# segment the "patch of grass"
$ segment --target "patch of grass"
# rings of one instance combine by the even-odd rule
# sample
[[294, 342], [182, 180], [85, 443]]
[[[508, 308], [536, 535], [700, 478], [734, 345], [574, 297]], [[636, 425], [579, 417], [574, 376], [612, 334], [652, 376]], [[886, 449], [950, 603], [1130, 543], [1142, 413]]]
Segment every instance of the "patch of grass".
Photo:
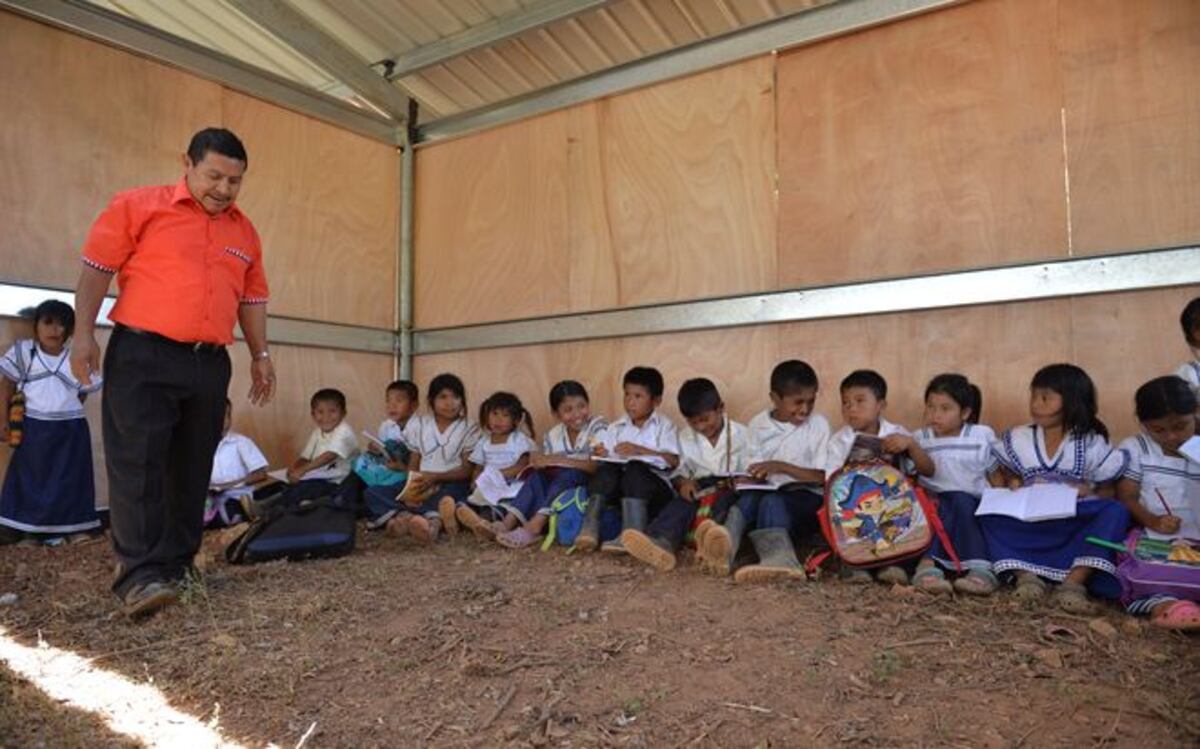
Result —
[[873, 683], [880, 684], [887, 682], [897, 675], [904, 665], [899, 654], [891, 650], [881, 650], [875, 652], [872, 656], [870, 673], [869, 678]]
[[200, 603], [210, 604], [207, 582], [203, 573], [198, 570], [189, 570], [186, 574], [180, 587], [180, 602], [186, 605], [192, 605]]

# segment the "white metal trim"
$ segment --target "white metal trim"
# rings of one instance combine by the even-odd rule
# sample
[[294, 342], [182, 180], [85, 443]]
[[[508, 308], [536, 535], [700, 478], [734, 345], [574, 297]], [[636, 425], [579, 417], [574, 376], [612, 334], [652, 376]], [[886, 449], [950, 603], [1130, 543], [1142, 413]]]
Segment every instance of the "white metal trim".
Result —
[[772, 52], [811, 43], [963, 3], [969, 0], [839, 0], [828, 4], [795, 12], [779, 18], [634, 61], [581, 78], [473, 110], [431, 121], [418, 129], [418, 143], [424, 145], [568, 107], [573, 105], [733, 63]]
[[1200, 245], [1177, 248], [911, 277], [531, 319], [416, 331], [413, 337], [413, 354], [421, 355], [490, 348], [679, 332], [829, 318], [935, 309], [1200, 284]]
[[79, 0], [0, 0], [0, 8], [157, 61], [370, 138], [394, 145], [399, 144], [396, 123], [337, 99], [138, 21]]
[[[311, 347], [387, 354], [394, 355], [397, 351], [397, 336], [393, 331], [382, 329], [275, 316], [270, 316], [268, 324], [268, 340], [272, 343]], [[74, 305], [74, 292], [10, 282], [0, 282], [0, 317], [17, 318], [23, 310], [34, 307], [47, 299], [55, 299]], [[114, 296], [105, 297], [96, 324], [103, 327], [111, 327], [114, 323], [107, 317], [116, 301]], [[234, 331], [237, 338], [242, 339], [240, 328]]]

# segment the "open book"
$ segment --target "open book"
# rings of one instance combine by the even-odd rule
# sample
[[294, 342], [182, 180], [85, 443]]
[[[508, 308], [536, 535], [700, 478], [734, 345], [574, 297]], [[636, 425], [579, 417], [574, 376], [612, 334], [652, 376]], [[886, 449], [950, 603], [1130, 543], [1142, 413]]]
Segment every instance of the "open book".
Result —
[[1034, 522], [1075, 517], [1079, 491], [1074, 487], [1058, 484], [1038, 484], [1015, 490], [991, 488], [985, 490], [975, 515], [1004, 515], [1028, 522]]
[[1192, 462], [1200, 464], [1200, 435], [1192, 437], [1186, 441], [1178, 448], [1178, 452]]
[[[309, 471], [302, 476], [300, 480], [340, 480], [343, 476], [335, 469], [333, 464], [329, 464]], [[281, 468], [267, 473], [269, 477], [284, 483], [288, 483], [287, 468]]]
[[522, 487], [524, 482], [520, 480], [513, 481], [511, 484], [505, 479], [500, 470], [492, 466], [487, 466], [481, 472], [475, 481], [475, 491], [471, 497], [481, 499], [489, 505], [496, 505], [506, 500], [515, 498]]
[[669, 467], [665, 460], [659, 456], [645, 456], [641, 455], [625, 457], [614, 455], [608, 456], [592, 456], [594, 461], [619, 464], [625, 464], [634, 461], [640, 461], [660, 470], [668, 470]]

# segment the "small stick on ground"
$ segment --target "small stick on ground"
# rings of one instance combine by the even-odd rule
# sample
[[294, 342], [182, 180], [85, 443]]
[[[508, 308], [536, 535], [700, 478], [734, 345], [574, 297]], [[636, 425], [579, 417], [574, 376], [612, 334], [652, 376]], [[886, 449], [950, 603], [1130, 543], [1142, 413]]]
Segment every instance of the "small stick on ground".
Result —
[[772, 710], [757, 705], [726, 702], [722, 704], [729, 708], [745, 710], [761, 714], [773, 714]]
[[182, 636], [165, 640], [161, 640], [134, 647], [106, 653], [90, 658], [93, 661], [98, 661], [104, 659], [143, 651], [155, 648], [176, 644], [203, 637], [210, 636], [210, 632], [206, 631]]
[[302, 749], [314, 732], [317, 725], [317, 721], [314, 721], [300, 739], [296, 745], [295, 749]]
[[933, 645], [946, 645], [952, 647], [954, 643], [947, 638], [922, 638], [913, 640], [897, 642], [888, 644], [882, 646], [883, 650], [895, 649], [918, 646]]
[[444, 724], [442, 721], [437, 721], [434, 725], [423, 737], [423, 741], [427, 742], [442, 728]]
[[1123, 713], [1122, 709], [1118, 709], [1117, 715], [1112, 725], [1106, 734], [1099, 739], [1094, 746], [1101, 747], [1105, 745], [1114, 738]]
[[496, 708], [479, 727], [476, 732], [481, 733], [491, 726], [494, 722], [506, 708], [511, 701], [517, 689], [516, 685], [512, 685], [505, 694]]

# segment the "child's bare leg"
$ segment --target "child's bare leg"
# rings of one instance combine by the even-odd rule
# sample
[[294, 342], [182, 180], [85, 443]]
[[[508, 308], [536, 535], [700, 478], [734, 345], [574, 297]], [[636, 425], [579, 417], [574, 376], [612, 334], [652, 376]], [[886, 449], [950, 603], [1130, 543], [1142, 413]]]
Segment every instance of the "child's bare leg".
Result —
[[549, 516], [544, 514], [537, 514], [523, 526], [527, 531], [536, 536], [542, 534], [547, 524]]
[[501, 522], [502, 530], [505, 531], [510, 531], [515, 529], [520, 524], [520, 520], [514, 513], [510, 512], [504, 516]]

